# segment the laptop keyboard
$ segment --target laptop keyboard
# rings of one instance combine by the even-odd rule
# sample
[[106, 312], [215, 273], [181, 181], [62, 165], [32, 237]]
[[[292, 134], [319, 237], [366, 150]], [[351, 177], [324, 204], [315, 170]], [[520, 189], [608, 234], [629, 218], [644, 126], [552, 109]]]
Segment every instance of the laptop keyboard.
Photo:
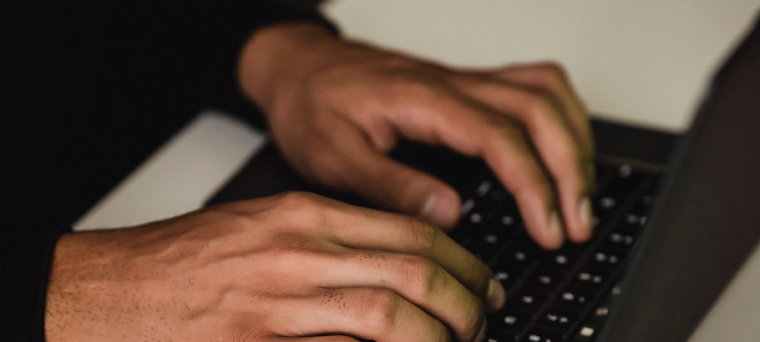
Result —
[[616, 283], [626, 263], [626, 259], [645, 225], [648, 213], [653, 201], [659, 175], [634, 169], [629, 165], [611, 165], [599, 164], [597, 168], [597, 192], [592, 197], [595, 233], [590, 241], [581, 245], [568, 243], [556, 251], [544, 251], [531, 240], [524, 228], [515, 201], [490, 173], [479, 177], [464, 197], [461, 224], [452, 232], [452, 237], [486, 263], [500, 280], [507, 292], [507, 301], [502, 310], [489, 316], [488, 342], [560, 342], [564, 341], [579, 342], [594, 341], [608, 314], [608, 308], [620, 291]]

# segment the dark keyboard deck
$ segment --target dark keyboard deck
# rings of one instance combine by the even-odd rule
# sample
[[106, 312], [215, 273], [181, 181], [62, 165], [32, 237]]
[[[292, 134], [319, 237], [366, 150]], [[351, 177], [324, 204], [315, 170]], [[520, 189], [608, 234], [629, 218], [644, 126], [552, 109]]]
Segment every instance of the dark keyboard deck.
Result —
[[593, 204], [595, 233], [590, 241], [581, 245], [566, 243], [559, 251], [542, 251], [529, 237], [523, 227], [517, 207], [513, 199], [490, 174], [479, 177], [464, 197], [462, 223], [452, 232], [452, 237], [485, 262], [501, 281], [507, 292], [507, 302], [502, 310], [489, 316], [488, 342], [528, 341], [532, 342], [593, 341], [604, 323], [610, 305], [620, 291], [615, 285], [624, 269], [628, 256], [645, 226], [649, 209], [653, 202], [659, 175], [636, 170], [628, 165], [597, 165], [597, 191], [592, 200]]

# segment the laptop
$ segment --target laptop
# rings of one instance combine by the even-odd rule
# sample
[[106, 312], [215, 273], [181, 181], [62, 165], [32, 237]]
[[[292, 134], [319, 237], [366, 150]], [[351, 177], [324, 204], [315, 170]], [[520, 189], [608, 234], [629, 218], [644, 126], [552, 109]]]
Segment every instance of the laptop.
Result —
[[[543, 251], [530, 240], [523, 227], [514, 201], [481, 161], [454, 154], [446, 149], [406, 142], [401, 143], [392, 153], [395, 158], [436, 175], [453, 186], [463, 198], [462, 220], [451, 236], [490, 266], [507, 290], [507, 302], [502, 310], [489, 316], [488, 342], [527, 341], [531, 342], [632, 341], [684, 341], [689, 338], [747, 258], [760, 243], [760, 27], [756, 25], [715, 76], [688, 132], [682, 136], [593, 120], [592, 125], [598, 146], [597, 191], [593, 197], [595, 233], [591, 241], [581, 245], [567, 244], [557, 251]], [[357, 205], [371, 206], [359, 198], [322, 189], [305, 181], [292, 170], [273, 146], [268, 146], [206, 203], [210, 204], [267, 196], [290, 190], [312, 191]], [[758, 308], [755, 321], [760, 323], [760, 312]]]

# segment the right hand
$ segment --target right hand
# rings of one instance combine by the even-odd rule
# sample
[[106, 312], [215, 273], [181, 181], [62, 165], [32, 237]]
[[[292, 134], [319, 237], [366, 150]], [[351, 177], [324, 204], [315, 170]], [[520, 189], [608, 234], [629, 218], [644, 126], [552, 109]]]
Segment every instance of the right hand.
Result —
[[219, 205], [175, 218], [128, 229], [63, 235], [56, 248], [48, 291], [45, 327], [47, 341], [131, 340], [268, 341], [354, 341], [359, 338], [380, 341], [446, 341], [479, 342], [484, 338], [485, 326], [484, 312], [498, 310], [505, 300], [504, 290], [487, 267], [437, 228], [409, 217], [356, 207], [307, 193], [291, 193], [262, 199]]
[[333, 189], [356, 193], [381, 208], [420, 217], [444, 229], [453, 228], [460, 216], [461, 199], [453, 188], [431, 174], [410, 167], [390, 158], [389, 153], [401, 139], [444, 146], [463, 154], [483, 159], [508, 191], [514, 195], [527, 231], [542, 246], [549, 249], [560, 248], [566, 236], [574, 242], [584, 242], [592, 235], [590, 194], [594, 183], [594, 146], [589, 122], [582, 104], [561, 67], [552, 63], [535, 63], [490, 70], [471, 70], [453, 69], [413, 57], [336, 37], [319, 25], [295, 22], [275, 25], [256, 31], [242, 50], [238, 70], [239, 82], [244, 93], [264, 111], [275, 142], [287, 160], [306, 178]]

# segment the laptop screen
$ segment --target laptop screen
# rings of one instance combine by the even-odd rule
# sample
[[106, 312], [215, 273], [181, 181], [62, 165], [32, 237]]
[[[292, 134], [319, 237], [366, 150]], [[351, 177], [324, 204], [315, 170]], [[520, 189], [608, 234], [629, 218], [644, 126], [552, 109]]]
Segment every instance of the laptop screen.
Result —
[[623, 295], [609, 323], [600, 336], [600, 341], [686, 341], [738, 269], [760, 240], [760, 128], [760, 28], [756, 25], [744, 42], [717, 74], [689, 132], [675, 152], [661, 199], [623, 285]]

